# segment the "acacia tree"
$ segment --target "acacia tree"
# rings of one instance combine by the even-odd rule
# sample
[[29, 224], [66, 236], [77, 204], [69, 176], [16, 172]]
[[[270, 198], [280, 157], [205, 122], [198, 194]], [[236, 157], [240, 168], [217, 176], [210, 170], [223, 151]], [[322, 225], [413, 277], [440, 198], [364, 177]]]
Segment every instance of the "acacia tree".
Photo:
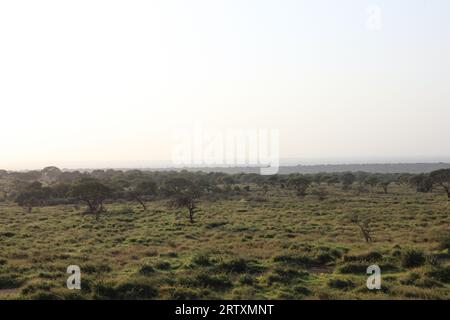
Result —
[[355, 175], [349, 172], [342, 175], [341, 180], [343, 187], [344, 190], [347, 190], [352, 186], [356, 179]]
[[15, 201], [18, 205], [27, 209], [28, 213], [31, 213], [34, 206], [35, 207], [45, 205], [50, 196], [50, 189], [47, 187], [43, 187], [40, 182], [34, 182], [29, 185], [17, 195]]
[[382, 187], [385, 194], [388, 194], [388, 189], [389, 185], [393, 182], [393, 180], [387, 177], [386, 177], [382, 179], [381, 180], [379, 183], [380, 186]]
[[429, 175], [422, 174], [418, 174], [411, 177], [410, 176], [409, 183], [410, 185], [415, 187], [417, 192], [427, 193], [432, 191], [433, 186], [433, 182]]
[[144, 211], [148, 209], [147, 208], [145, 201], [147, 201], [152, 197], [153, 197], [157, 194], [157, 190], [158, 188], [156, 183], [152, 180], [145, 180], [140, 182], [129, 192], [129, 196], [132, 200], [136, 201], [142, 206]]
[[98, 181], [94, 179], [83, 179], [72, 187], [70, 194], [74, 197], [86, 203], [88, 207], [87, 214], [94, 214], [98, 221], [100, 217], [100, 214], [106, 211], [104, 208], [103, 204], [106, 199], [112, 195], [111, 189], [105, 185]]
[[379, 184], [379, 180], [377, 176], [375, 175], [371, 175], [365, 179], [365, 183], [369, 185], [369, 186], [373, 188], [378, 184]]
[[173, 207], [180, 208], [187, 208], [189, 215], [189, 219], [191, 223], [194, 223], [194, 214], [198, 212], [197, 203], [199, 199], [202, 194], [202, 190], [198, 187], [191, 181], [185, 178], [173, 178], [166, 181], [164, 185], [164, 192], [172, 199], [171, 204]]
[[356, 214], [350, 218], [350, 221], [357, 226], [360, 230], [364, 238], [367, 243], [371, 243], [373, 240], [371, 234], [370, 226], [369, 224], [369, 220], [362, 221], [360, 220], [358, 215]]
[[291, 177], [288, 181], [288, 185], [296, 190], [297, 194], [297, 195], [301, 197], [306, 195], [307, 190], [311, 184], [311, 180], [308, 178], [304, 176], [300, 175], [300, 176]]
[[443, 189], [446, 193], [448, 197], [449, 202], [450, 200], [450, 169], [442, 169], [440, 170], [434, 171], [430, 173], [430, 177], [432, 182], [434, 186], [437, 186]]

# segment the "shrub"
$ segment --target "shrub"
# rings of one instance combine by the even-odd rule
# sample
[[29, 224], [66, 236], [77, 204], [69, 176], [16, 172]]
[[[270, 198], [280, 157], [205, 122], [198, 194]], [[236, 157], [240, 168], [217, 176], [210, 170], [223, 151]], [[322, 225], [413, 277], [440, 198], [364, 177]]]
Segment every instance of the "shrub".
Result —
[[200, 297], [197, 291], [187, 288], [176, 288], [175, 290], [171, 292], [171, 299], [176, 300], [196, 300], [200, 298]]
[[402, 255], [402, 259], [401, 262], [403, 267], [408, 268], [412, 268], [421, 266], [425, 264], [426, 260], [426, 258], [423, 252], [412, 249], [407, 251]]
[[445, 266], [447, 267], [439, 268], [438, 268], [427, 273], [426, 275], [431, 278], [447, 284], [450, 283], [450, 266]]
[[354, 262], [350, 263], [347, 263], [339, 267], [338, 271], [343, 274], [365, 274], [367, 270], [368, 265], [364, 263], [358, 262]]
[[118, 284], [116, 287], [109, 283], [101, 283], [96, 285], [94, 289], [95, 294], [94, 295], [94, 299], [107, 299], [134, 300], [151, 299], [155, 298], [158, 294], [158, 290], [154, 287], [155, 286], [144, 279], [140, 278], [138, 279], [134, 279]]
[[[350, 262], [340, 266], [338, 269], [339, 272], [343, 274], [366, 274], [369, 263], [365, 262]], [[382, 272], [393, 271], [397, 271], [398, 269], [399, 268], [395, 265], [390, 263], [382, 263], [384, 264], [379, 264], [379, 266]]]
[[355, 284], [349, 279], [330, 279], [328, 282], [328, 286], [331, 288], [339, 289], [343, 290], [347, 290], [351, 289], [355, 287]]
[[81, 267], [81, 271], [87, 273], [87, 274], [100, 273], [108, 273], [112, 271], [111, 267], [105, 264], [101, 264], [95, 265], [91, 264], [87, 264], [87, 265]]
[[202, 254], [197, 254], [199, 255], [195, 255], [192, 259], [192, 263], [196, 264], [196, 265], [205, 267], [206, 266], [210, 266], [212, 263], [208, 255]]
[[40, 290], [36, 292], [32, 294], [31, 294], [29, 298], [33, 300], [60, 300], [63, 298], [50, 291], [44, 291]]
[[258, 273], [262, 271], [263, 269], [262, 267], [254, 263], [254, 262], [239, 258], [240, 259], [236, 259], [222, 263], [219, 267], [220, 270], [229, 273]]
[[307, 296], [311, 294], [311, 291], [307, 288], [303, 286], [295, 286], [293, 289], [295, 293], [302, 295]]
[[20, 287], [23, 283], [23, 280], [19, 279], [16, 275], [0, 275], [0, 289], [12, 289]]
[[191, 287], [199, 287], [210, 288], [216, 290], [226, 290], [232, 287], [231, 281], [224, 275], [217, 275], [211, 276], [207, 274], [200, 274], [191, 279], [183, 279], [181, 282]]
[[148, 276], [154, 273], [155, 271], [153, 267], [149, 265], [143, 265], [139, 270], [139, 274], [146, 276]]
[[118, 285], [114, 290], [114, 297], [117, 299], [130, 300], [147, 299], [151, 299], [155, 298], [158, 294], [158, 290], [151, 284], [140, 281], [135, 280], [123, 283]]
[[347, 262], [353, 262], [357, 261], [362, 262], [360, 261], [369, 262], [378, 262], [382, 260], [383, 258], [382, 254], [376, 251], [370, 251], [370, 252], [358, 255], [345, 255], [344, 257], [344, 261]]
[[157, 269], [162, 270], [167, 270], [171, 269], [171, 264], [168, 262], [164, 262], [165, 261], [161, 262], [158, 262], [155, 266]]
[[442, 236], [439, 240], [440, 247], [441, 249], [446, 250], [444, 249], [450, 250], [450, 234], [445, 234], [447, 235]]
[[310, 257], [302, 255], [281, 255], [273, 258], [274, 263], [275, 262], [279, 262], [289, 264], [305, 266], [310, 266], [315, 264], [315, 260]]
[[251, 286], [254, 285], [255, 281], [254, 277], [253, 277], [249, 275], [242, 275], [239, 279], [239, 283], [243, 285], [247, 285]]

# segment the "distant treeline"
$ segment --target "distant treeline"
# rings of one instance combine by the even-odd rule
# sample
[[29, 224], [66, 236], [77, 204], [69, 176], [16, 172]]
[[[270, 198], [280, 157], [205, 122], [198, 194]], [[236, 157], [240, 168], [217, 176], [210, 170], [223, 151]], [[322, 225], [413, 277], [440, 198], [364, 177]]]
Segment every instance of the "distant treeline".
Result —
[[201, 199], [212, 199], [233, 194], [247, 193], [256, 188], [264, 194], [272, 188], [292, 190], [299, 198], [308, 194], [315, 195], [321, 200], [326, 198], [326, 191], [322, 186], [337, 186], [345, 190], [354, 190], [359, 193], [368, 192], [368, 188], [378, 188], [387, 194], [391, 184], [410, 186], [418, 192], [430, 192], [434, 189], [444, 191], [450, 200], [450, 169], [439, 169], [428, 174], [394, 173], [345, 172], [306, 174], [295, 173], [266, 176], [255, 173], [243, 173], [229, 174], [221, 172], [164, 171], [116, 170], [95, 170], [90, 172], [70, 171], [63, 171], [55, 167], [47, 167], [40, 171], [14, 172], [0, 171], [0, 201], [13, 201], [30, 211], [36, 206], [85, 203], [89, 213], [99, 214], [105, 210], [103, 205], [105, 201], [137, 201], [146, 211], [146, 202], [159, 198], [169, 199], [174, 206], [187, 208], [191, 221], [197, 209], [197, 202]]
[[[328, 173], [351, 172], [385, 173], [429, 173], [441, 169], [450, 169], [450, 163], [378, 163], [373, 164], [334, 164], [312, 165], [280, 166], [279, 170], [279, 174], [285, 174], [298, 173], [305, 174]], [[260, 167], [199, 167], [191, 168], [185, 167], [184, 170], [192, 171], [215, 172], [221, 172], [230, 174], [243, 173], [260, 173]], [[171, 169], [145, 169], [145, 171], [165, 171]]]

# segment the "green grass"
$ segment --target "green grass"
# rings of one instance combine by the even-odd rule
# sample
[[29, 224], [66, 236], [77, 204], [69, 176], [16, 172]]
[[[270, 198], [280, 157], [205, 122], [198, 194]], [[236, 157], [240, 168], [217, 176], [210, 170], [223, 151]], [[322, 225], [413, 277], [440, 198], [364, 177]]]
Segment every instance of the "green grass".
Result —
[[[258, 191], [232, 196], [225, 200], [201, 201], [195, 224], [189, 223], [187, 212], [180, 209], [170, 209], [163, 200], [151, 203], [145, 213], [137, 204], [107, 204], [108, 212], [98, 221], [71, 206], [59, 206], [34, 209], [32, 213], [25, 213], [23, 209], [12, 204], [0, 203], [0, 299], [233, 299], [450, 299], [448, 237], [450, 230], [450, 204], [443, 195], [419, 194], [406, 187], [392, 186], [390, 194], [385, 195], [378, 190], [359, 195], [354, 190], [344, 191], [334, 187], [326, 187], [329, 195], [323, 202], [311, 195], [300, 198], [288, 189], [272, 189], [265, 195]], [[380, 265], [382, 273], [382, 290], [372, 292], [366, 288], [366, 267], [375, 263]], [[82, 291], [66, 290], [67, 270], [68, 265], [80, 265], [82, 274]], [[367, 244], [356, 226], [348, 221], [353, 213], [364, 219], [369, 219], [374, 243]]]

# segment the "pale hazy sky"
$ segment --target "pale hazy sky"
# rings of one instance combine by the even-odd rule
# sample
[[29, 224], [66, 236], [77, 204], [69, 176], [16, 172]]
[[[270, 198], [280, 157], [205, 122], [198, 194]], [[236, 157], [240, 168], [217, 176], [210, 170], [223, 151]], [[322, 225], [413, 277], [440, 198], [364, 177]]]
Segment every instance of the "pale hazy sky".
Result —
[[[69, 1], [63, 0], [45, 1], [0, 0], [0, 168], [19, 169], [56, 165], [61, 167], [146, 165], [149, 161], [169, 161], [173, 145], [173, 132], [199, 123], [209, 128], [272, 128], [280, 131], [280, 154], [282, 158], [351, 159], [437, 158], [450, 156], [450, 0], [388, 0], [384, 1], [344, 0], [253, 0], [235, 0]], [[368, 28], [369, 7], [375, 5], [381, 9], [381, 28]]]

